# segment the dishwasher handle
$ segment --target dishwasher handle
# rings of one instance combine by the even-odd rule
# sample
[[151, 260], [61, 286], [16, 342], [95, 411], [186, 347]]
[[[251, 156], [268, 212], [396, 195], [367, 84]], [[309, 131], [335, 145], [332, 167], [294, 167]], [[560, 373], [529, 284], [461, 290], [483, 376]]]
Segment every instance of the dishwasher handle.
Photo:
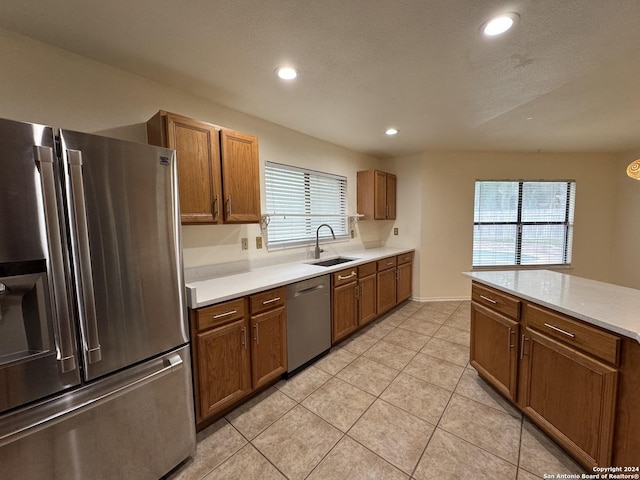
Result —
[[306, 295], [323, 289], [326, 287], [323, 285], [317, 285], [312, 287], [311, 287], [294, 292], [294, 297], [297, 297]]

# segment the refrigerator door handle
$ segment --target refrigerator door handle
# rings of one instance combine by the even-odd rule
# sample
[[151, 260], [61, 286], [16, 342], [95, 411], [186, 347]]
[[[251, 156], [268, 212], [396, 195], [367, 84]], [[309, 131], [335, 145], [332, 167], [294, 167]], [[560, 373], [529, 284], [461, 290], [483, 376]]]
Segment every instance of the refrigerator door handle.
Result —
[[102, 359], [98, 332], [97, 317], [90, 252], [82, 167], [82, 155], [79, 150], [66, 149], [69, 168], [73, 203], [73, 207], [76, 237], [77, 254], [76, 258], [79, 268], [79, 274], [81, 283], [83, 311], [81, 317], [83, 324], [83, 347], [86, 353], [88, 364], [97, 363]]
[[48, 242], [51, 264], [52, 291], [51, 312], [53, 321], [54, 337], [56, 345], [58, 366], [61, 373], [71, 372], [77, 368], [74, 348], [70, 314], [67, 294], [62, 247], [62, 241], [57, 204], [56, 181], [54, 169], [54, 155], [52, 147], [34, 146], [35, 160], [39, 167]]

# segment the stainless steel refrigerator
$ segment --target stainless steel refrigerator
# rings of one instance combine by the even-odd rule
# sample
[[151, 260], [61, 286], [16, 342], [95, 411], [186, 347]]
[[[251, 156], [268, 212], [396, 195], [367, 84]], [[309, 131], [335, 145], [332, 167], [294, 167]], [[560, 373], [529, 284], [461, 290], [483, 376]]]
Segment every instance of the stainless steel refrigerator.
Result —
[[175, 151], [50, 127], [0, 119], [0, 479], [158, 479], [195, 451], [195, 439], [190, 359], [182, 266]]

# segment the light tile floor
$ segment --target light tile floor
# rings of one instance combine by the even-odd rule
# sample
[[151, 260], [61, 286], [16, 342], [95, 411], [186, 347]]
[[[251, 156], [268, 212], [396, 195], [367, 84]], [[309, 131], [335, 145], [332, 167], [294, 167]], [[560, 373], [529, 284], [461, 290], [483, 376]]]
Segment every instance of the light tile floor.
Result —
[[372, 324], [291, 379], [281, 381], [199, 433], [196, 455], [170, 475], [169, 480], [300, 479], [326, 480], [389, 479], [491, 479], [526, 480], [542, 478], [544, 474], [584, 473], [583, 469], [481, 379], [468, 362], [470, 302], [408, 302]]

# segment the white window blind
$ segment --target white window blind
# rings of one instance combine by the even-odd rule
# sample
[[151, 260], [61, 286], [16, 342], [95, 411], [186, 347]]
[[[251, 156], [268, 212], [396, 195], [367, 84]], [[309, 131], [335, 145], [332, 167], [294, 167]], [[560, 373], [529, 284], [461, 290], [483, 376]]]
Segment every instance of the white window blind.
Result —
[[[316, 232], [319, 225], [326, 223], [332, 227], [337, 239], [348, 239], [347, 196], [347, 181], [346, 177], [275, 163], [267, 162], [265, 169], [266, 213], [269, 217], [267, 229], [267, 244], [269, 248], [299, 245], [307, 245], [315, 242]], [[319, 235], [321, 239], [333, 238], [328, 228], [322, 228]]]
[[566, 265], [571, 264], [575, 199], [575, 180], [566, 181], [477, 181], [475, 189], [473, 251], [473, 266]]

